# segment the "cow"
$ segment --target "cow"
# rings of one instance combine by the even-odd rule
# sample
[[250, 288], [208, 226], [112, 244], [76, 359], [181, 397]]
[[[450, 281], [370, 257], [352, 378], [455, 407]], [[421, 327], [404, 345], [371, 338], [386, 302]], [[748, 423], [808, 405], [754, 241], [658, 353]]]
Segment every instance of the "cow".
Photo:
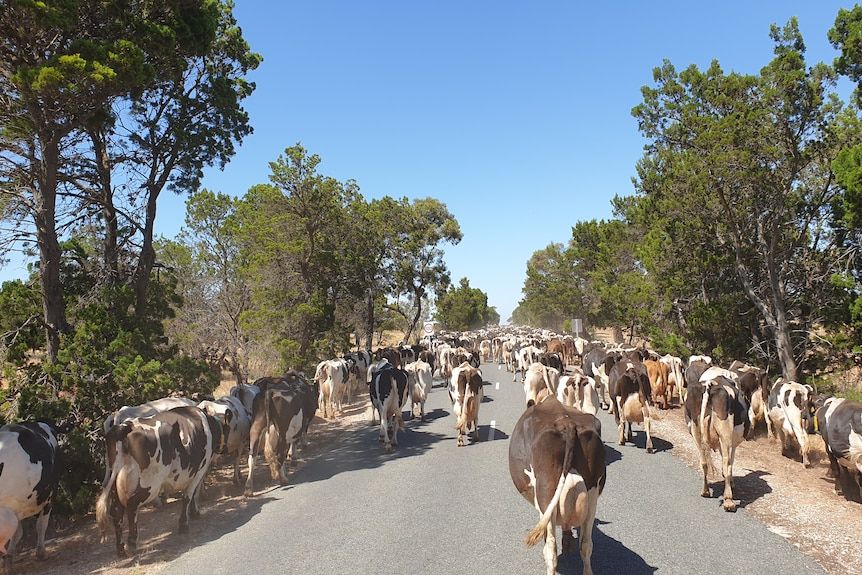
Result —
[[490, 340], [482, 340], [479, 345], [479, 353], [481, 357], [482, 362], [490, 362], [492, 358], [492, 353], [491, 344]]
[[669, 374], [667, 365], [659, 361], [653, 360], [645, 360], [643, 364], [647, 372], [651, 388], [652, 397], [657, 404], [660, 397], [661, 399], [661, 408], [666, 410], [669, 406], [669, 396], [673, 396], [668, 390], [668, 382]]
[[584, 575], [591, 575], [592, 532], [598, 501], [606, 482], [606, 453], [601, 438], [601, 428], [599, 419], [562, 404], [555, 397], [526, 408], [513, 429], [509, 445], [509, 465], [510, 475], [517, 491], [540, 513], [540, 520], [527, 536], [526, 544], [531, 547], [544, 537], [545, 543], [543, 554], [548, 575], [555, 575], [557, 565], [556, 527], [562, 527], [562, 554], [572, 551], [575, 541], [571, 528], [577, 527]]
[[0, 560], [0, 567], [6, 573], [11, 573], [12, 563], [17, 546], [23, 534], [22, 521], [29, 517], [36, 516], [37, 556], [41, 560], [45, 555], [45, 536], [50, 517], [52, 498], [58, 484], [60, 466], [58, 441], [53, 426], [44, 422], [22, 422], [0, 426]]
[[344, 359], [353, 361], [355, 365], [355, 369], [356, 383], [358, 388], [363, 388], [362, 385], [367, 383], [367, 372], [372, 363], [372, 358], [370, 353], [365, 350], [360, 350], [358, 351], [349, 353], [344, 356]]
[[434, 352], [428, 350], [420, 352], [419, 356], [419, 360], [426, 363], [430, 366], [431, 370], [432, 378], [435, 370], [436, 362], [436, 358]]
[[824, 441], [830, 462], [830, 471], [835, 480], [834, 489], [836, 494], [842, 494], [841, 477], [841, 470], [844, 469], [855, 481], [859, 489], [858, 496], [862, 499], [862, 404], [842, 398], [833, 398], [824, 399], [816, 412], [816, 426]]
[[564, 361], [559, 353], [542, 353], [538, 355], [538, 362], [549, 367], [555, 368], [561, 375], [565, 373]]
[[749, 414], [750, 426], [748, 435], [745, 439], [753, 439], [755, 428], [758, 421], [767, 419], [767, 405], [770, 389], [768, 374], [765, 370], [747, 365], [739, 361], [734, 361], [728, 368], [737, 375], [737, 385], [745, 398], [749, 406]]
[[[567, 353], [566, 346], [563, 341], [557, 338], [555, 338], [548, 341], [545, 347], [545, 353], [551, 354], [552, 353], [559, 355], [563, 364], [566, 365], [570, 363], [571, 359]], [[561, 373], [564, 373], [564, 370], [560, 369]]]
[[[375, 366], [370, 385], [369, 393], [373, 411], [378, 414], [380, 421], [379, 439], [384, 445], [384, 451], [389, 454], [397, 444], [397, 432], [403, 425], [401, 414], [401, 407], [407, 396], [407, 374], [400, 369], [382, 361]], [[390, 439], [389, 430], [390, 425], [392, 429], [392, 436]]]
[[412, 363], [416, 358], [416, 353], [413, 348], [405, 345], [401, 345], [398, 349], [401, 357], [401, 365], [402, 367], [408, 363]]
[[[709, 362], [700, 359], [691, 359], [685, 369], [683, 378], [684, 380], [680, 397], [683, 401], [689, 387], [695, 383], [699, 382], [703, 374], [711, 365], [711, 358]], [[692, 356], [692, 358], [702, 358], [708, 356]]]
[[798, 447], [804, 467], [809, 467], [810, 463], [808, 455], [809, 450], [808, 433], [809, 426], [813, 427], [812, 417], [814, 413], [815, 392], [812, 386], [789, 381], [785, 381], [779, 378], [773, 386], [769, 395], [767, 407], [767, 425], [769, 434], [779, 440], [783, 455], [792, 447]]
[[374, 360], [378, 361], [382, 359], [386, 359], [392, 367], [401, 368], [403, 364], [400, 350], [392, 347], [378, 349], [374, 354]]
[[645, 447], [648, 454], [654, 452], [651, 436], [651, 428], [650, 409], [652, 402], [650, 382], [643, 363], [624, 357], [612, 366], [609, 376], [609, 391], [612, 405], [612, 409], [619, 432], [619, 444], [624, 445], [626, 441], [632, 439], [632, 423], [643, 423], [646, 435], [646, 442]]
[[516, 368], [513, 373], [513, 381], [515, 383], [518, 371], [520, 371], [522, 375], [522, 380], [526, 375], [526, 371], [537, 359], [540, 350], [532, 345], [528, 345], [518, 349], [515, 361]]
[[314, 380], [319, 387], [319, 393], [318, 402], [324, 418], [334, 417], [336, 412], [342, 412], [342, 399], [345, 389], [349, 385], [350, 371], [350, 362], [343, 359], [321, 361], [317, 366], [315, 373]]
[[697, 448], [703, 473], [702, 497], [710, 497], [708, 474], [713, 467], [711, 451], [720, 450], [725, 486], [723, 496], [723, 508], [729, 512], [736, 511], [736, 506], [732, 492], [732, 478], [736, 447], [741, 443], [749, 428], [748, 409], [743, 396], [734, 381], [719, 374], [715, 378], [704, 380], [699, 379], [689, 383], [684, 409], [685, 420]]
[[668, 396], [671, 400], [674, 392], [678, 396], [680, 406], [684, 401], [684, 394], [683, 390], [685, 383], [683, 372], [683, 364], [681, 358], [668, 354], [666, 354], [658, 360], [667, 366], [668, 370], [668, 386], [674, 390], [668, 392]]
[[523, 384], [525, 395], [525, 399], [527, 406], [540, 401], [540, 393], [546, 390], [542, 395], [543, 397], [547, 395], [556, 396], [560, 373], [556, 369], [548, 367], [541, 363], [535, 362], [526, 371], [523, 378]]
[[579, 409], [583, 412], [594, 415], [598, 412], [599, 400], [594, 379], [587, 376], [577, 367], [575, 373], [571, 376], [567, 376], [561, 377], [557, 390], [557, 399], [562, 403], [571, 407], [575, 407]]
[[[135, 406], [124, 406], [108, 416], [103, 423], [103, 430], [106, 437], [112, 427], [116, 425], [135, 418], [141, 418], [150, 417], [157, 414], [178, 407], [189, 406], [193, 406], [197, 403], [189, 398], [179, 397], [166, 397], [147, 402], [143, 404]], [[107, 449], [105, 461], [106, 461], [106, 472], [103, 481], [103, 489], [110, 477], [112, 465], [116, 455]], [[161, 504], [157, 500], [156, 505]]]
[[622, 356], [621, 352], [613, 351], [607, 351], [599, 347], [596, 347], [588, 352], [582, 360], [582, 368], [586, 376], [594, 378], [598, 395], [602, 408], [606, 408], [610, 412], [612, 409], [613, 399], [609, 397], [609, 375], [613, 366]]
[[274, 378], [255, 399], [249, 436], [248, 473], [244, 491], [246, 498], [254, 495], [253, 476], [255, 459], [262, 447], [271, 473], [272, 480], [284, 485], [288, 482], [285, 465], [288, 452], [293, 452], [294, 443], [306, 443], [308, 428], [319, 406], [319, 388], [316, 382], [309, 384], [297, 372], [290, 372], [281, 378]]
[[[139, 507], [155, 500], [162, 491], [181, 491], [183, 495], [179, 521], [179, 533], [187, 533], [189, 518], [196, 519], [200, 515], [196, 496], [215, 454], [223, 451], [224, 444], [219, 422], [195, 406], [183, 406], [148, 417], [131, 420], [111, 427], [106, 437], [110, 452], [116, 453], [108, 483], [104, 486], [96, 504], [96, 518], [104, 539], [112, 522], [116, 537], [116, 552], [119, 557], [126, 557], [128, 553], [135, 554], [137, 545], [137, 517]], [[124, 515], [128, 520], [128, 533], [125, 547], [122, 540]]]
[[246, 409], [249, 416], [251, 416], [252, 412], [254, 397], [262, 391], [257, 385], [251, 384], [240, 384], [232, 387], [229, 391], [229, 396], [237, 398]]
[[438, 357], [439, 370], [441, 378], [448, 380], [451, 376], [452, 370], [454, 368], [453, 361], [455, 350], [448, 346], [440, 346], [437, 351]]
[[422, 360], [418, 360], [405, 366], [405, 370], [407, 374], [411, 401], [411, 416], [414, 416], [416, 405], [418, 404], [420, 408], [420, 420], [425, 421], [425, 413], [424, 408], [427, 397], [431, 390], [433, 382], [432, 377], [432, 369], [430, 365]]
[[207, 415], [216, 419], [221, 424], [224, 446], [223, 455], [232, 457], [234, 461], [234, 467], [233, 482], [235, 486], [240, 484], [240, 475], [239, 468], [241, 459], [247, 450], [251, 423], [251, 417], [246, 408], [238, 398], [231, 396], [224, 396], [215, 401], [202, 401], [198, 405]]
[[456, 428], [458, 432], [457, 441], [457, 447], [467, 445], [463, 436], [468, 434], [471, 427], [473, 428], [475, 442], [479, 441], [478, 419], [479, 409], [483, 396], [483, 383], [481, 371], [465, 362], [454, 369], [450, 380], [449, 393], [453, 406], [453, 412], [457, 419]]

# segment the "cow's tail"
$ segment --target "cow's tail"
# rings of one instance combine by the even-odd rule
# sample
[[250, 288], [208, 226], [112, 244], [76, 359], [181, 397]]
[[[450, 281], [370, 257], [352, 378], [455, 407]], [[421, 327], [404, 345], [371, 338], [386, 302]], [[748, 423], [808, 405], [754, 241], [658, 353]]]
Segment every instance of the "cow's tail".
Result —
[[711, 422], [712, 414], [711, 410], [708, 406], [709, 402], [709, 386], [704, 386], [700, 415], [701, 447], [702, 456], [708, 465], [708, 473], [714, 476], [717, 472], [712, 458], [711, 437], [711, 433], [712, 427]]
[[125, 450], [124, 448], [125, 438], [132, 429], [127, 425], [119, 425], [111, 429], [111, 434], [116, 433], [118, 437], [109, 439], [115, 439], [116, 454], [109, 479], [104, 486], [96, 502], [96, 518], [100, 533], [101, 543], [105, 541], [111, 525], [110, 511], [117, 496], [115, 484], [119, 473], [125, 463]]
[[552, 388], [548, 374], [548, 368], [544, 366], [542, 370], [543, 375], [543, 379], [546, 387], [551, 395], [556, 396], [556, 390]]
[[575, 443], [577, 440], [577, 431], [576, 427], [573, 423], [569, 423], [563, 431], [565, 439], [565, 452], [561, 475], [559, 479], [558, 484], [553, 496], [536, 526], [527, 535], [525, 542], [528, 547], [533, 547], [546, 533], [547, 526], [554, 514], [561, 498], [567, 475], [571, 467], [574, 454]]
[[463, 434], [467, 432], [467, 426], [471, 420], [474, 412], [475, 407], [476, 397], [471, 394], [465, 398], [461, 412], [456, 425], [456, 429], [460, 430]]

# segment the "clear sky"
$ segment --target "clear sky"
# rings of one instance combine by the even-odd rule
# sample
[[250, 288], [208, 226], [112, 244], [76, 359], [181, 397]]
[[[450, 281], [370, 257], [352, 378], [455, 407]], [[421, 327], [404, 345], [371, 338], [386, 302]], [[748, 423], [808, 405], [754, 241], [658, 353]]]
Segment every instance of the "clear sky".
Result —
[[[652, 83], [652, 69], [667, 58], [680, 69], [692, 63], [705, 67], [715, 57], [727, 71], [756, 72], [772, 58], [769, 25], [797, 16], [808, 48], [808, 64], [836, 56], [825, 37], [840, 7], [851, 7], [853, 3], [828, 1], [610, 2], [411, 1], [283, 1], [237, 0], [236, 13], [246, 39], [265, 60], [252, 77], [258, 88], [246, 102], [254, 129], [225, 170], [207, 170], [204, 186], [240, 196], [253, 184], [268, 181], [268, 162], [297, 141], [322, 158], [321, 172], [339, 179], [355, 179], [367, 199], [384, 196], [435, 197], [445, 202], [462, 226], [464, 241], [446, 251], [453, 282], [466, 275], [473, 286], [485, 291], [505, 322], [520, 299], [528, 257], [551, 242], [566, 242], [576, 220], [611, 217], [610, 198], [632, 193], [631, 179], [644, 142], [629, 111], [640, 101], [640, 86]], [[183, 199], [166, 193], [159, 206], [157, 232], [172, 237], [183, 224]], [[20, 266], [0, 270], [0, 279], [21, 275]]]

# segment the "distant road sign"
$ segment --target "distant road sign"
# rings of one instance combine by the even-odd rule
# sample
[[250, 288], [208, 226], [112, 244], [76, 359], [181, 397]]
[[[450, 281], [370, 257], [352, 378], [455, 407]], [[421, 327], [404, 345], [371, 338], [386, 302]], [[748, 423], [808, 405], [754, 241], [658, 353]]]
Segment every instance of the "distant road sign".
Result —
[[583, 330], [582, 319], [578, 318], [574, 318], [572, 321], [572, 329], [577, 337]]
[[424, 322], [424, 334], [428, 336], [432, 336], [435, 332], [434, 327], [434, 322]]

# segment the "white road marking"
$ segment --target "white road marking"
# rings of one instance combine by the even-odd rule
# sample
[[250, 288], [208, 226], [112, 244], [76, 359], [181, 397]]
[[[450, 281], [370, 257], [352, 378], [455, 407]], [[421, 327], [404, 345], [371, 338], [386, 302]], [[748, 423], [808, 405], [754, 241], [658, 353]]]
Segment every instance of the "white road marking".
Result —
[[499, 390], [500, 388], [500, 382], [496, 382], [495, 385], [495, 390]]
[[489, 427], [488, 439], [489, 441], [493, 441], [495, 437], [495, 428], [496, 422], [495, 420], [491, 420]]

